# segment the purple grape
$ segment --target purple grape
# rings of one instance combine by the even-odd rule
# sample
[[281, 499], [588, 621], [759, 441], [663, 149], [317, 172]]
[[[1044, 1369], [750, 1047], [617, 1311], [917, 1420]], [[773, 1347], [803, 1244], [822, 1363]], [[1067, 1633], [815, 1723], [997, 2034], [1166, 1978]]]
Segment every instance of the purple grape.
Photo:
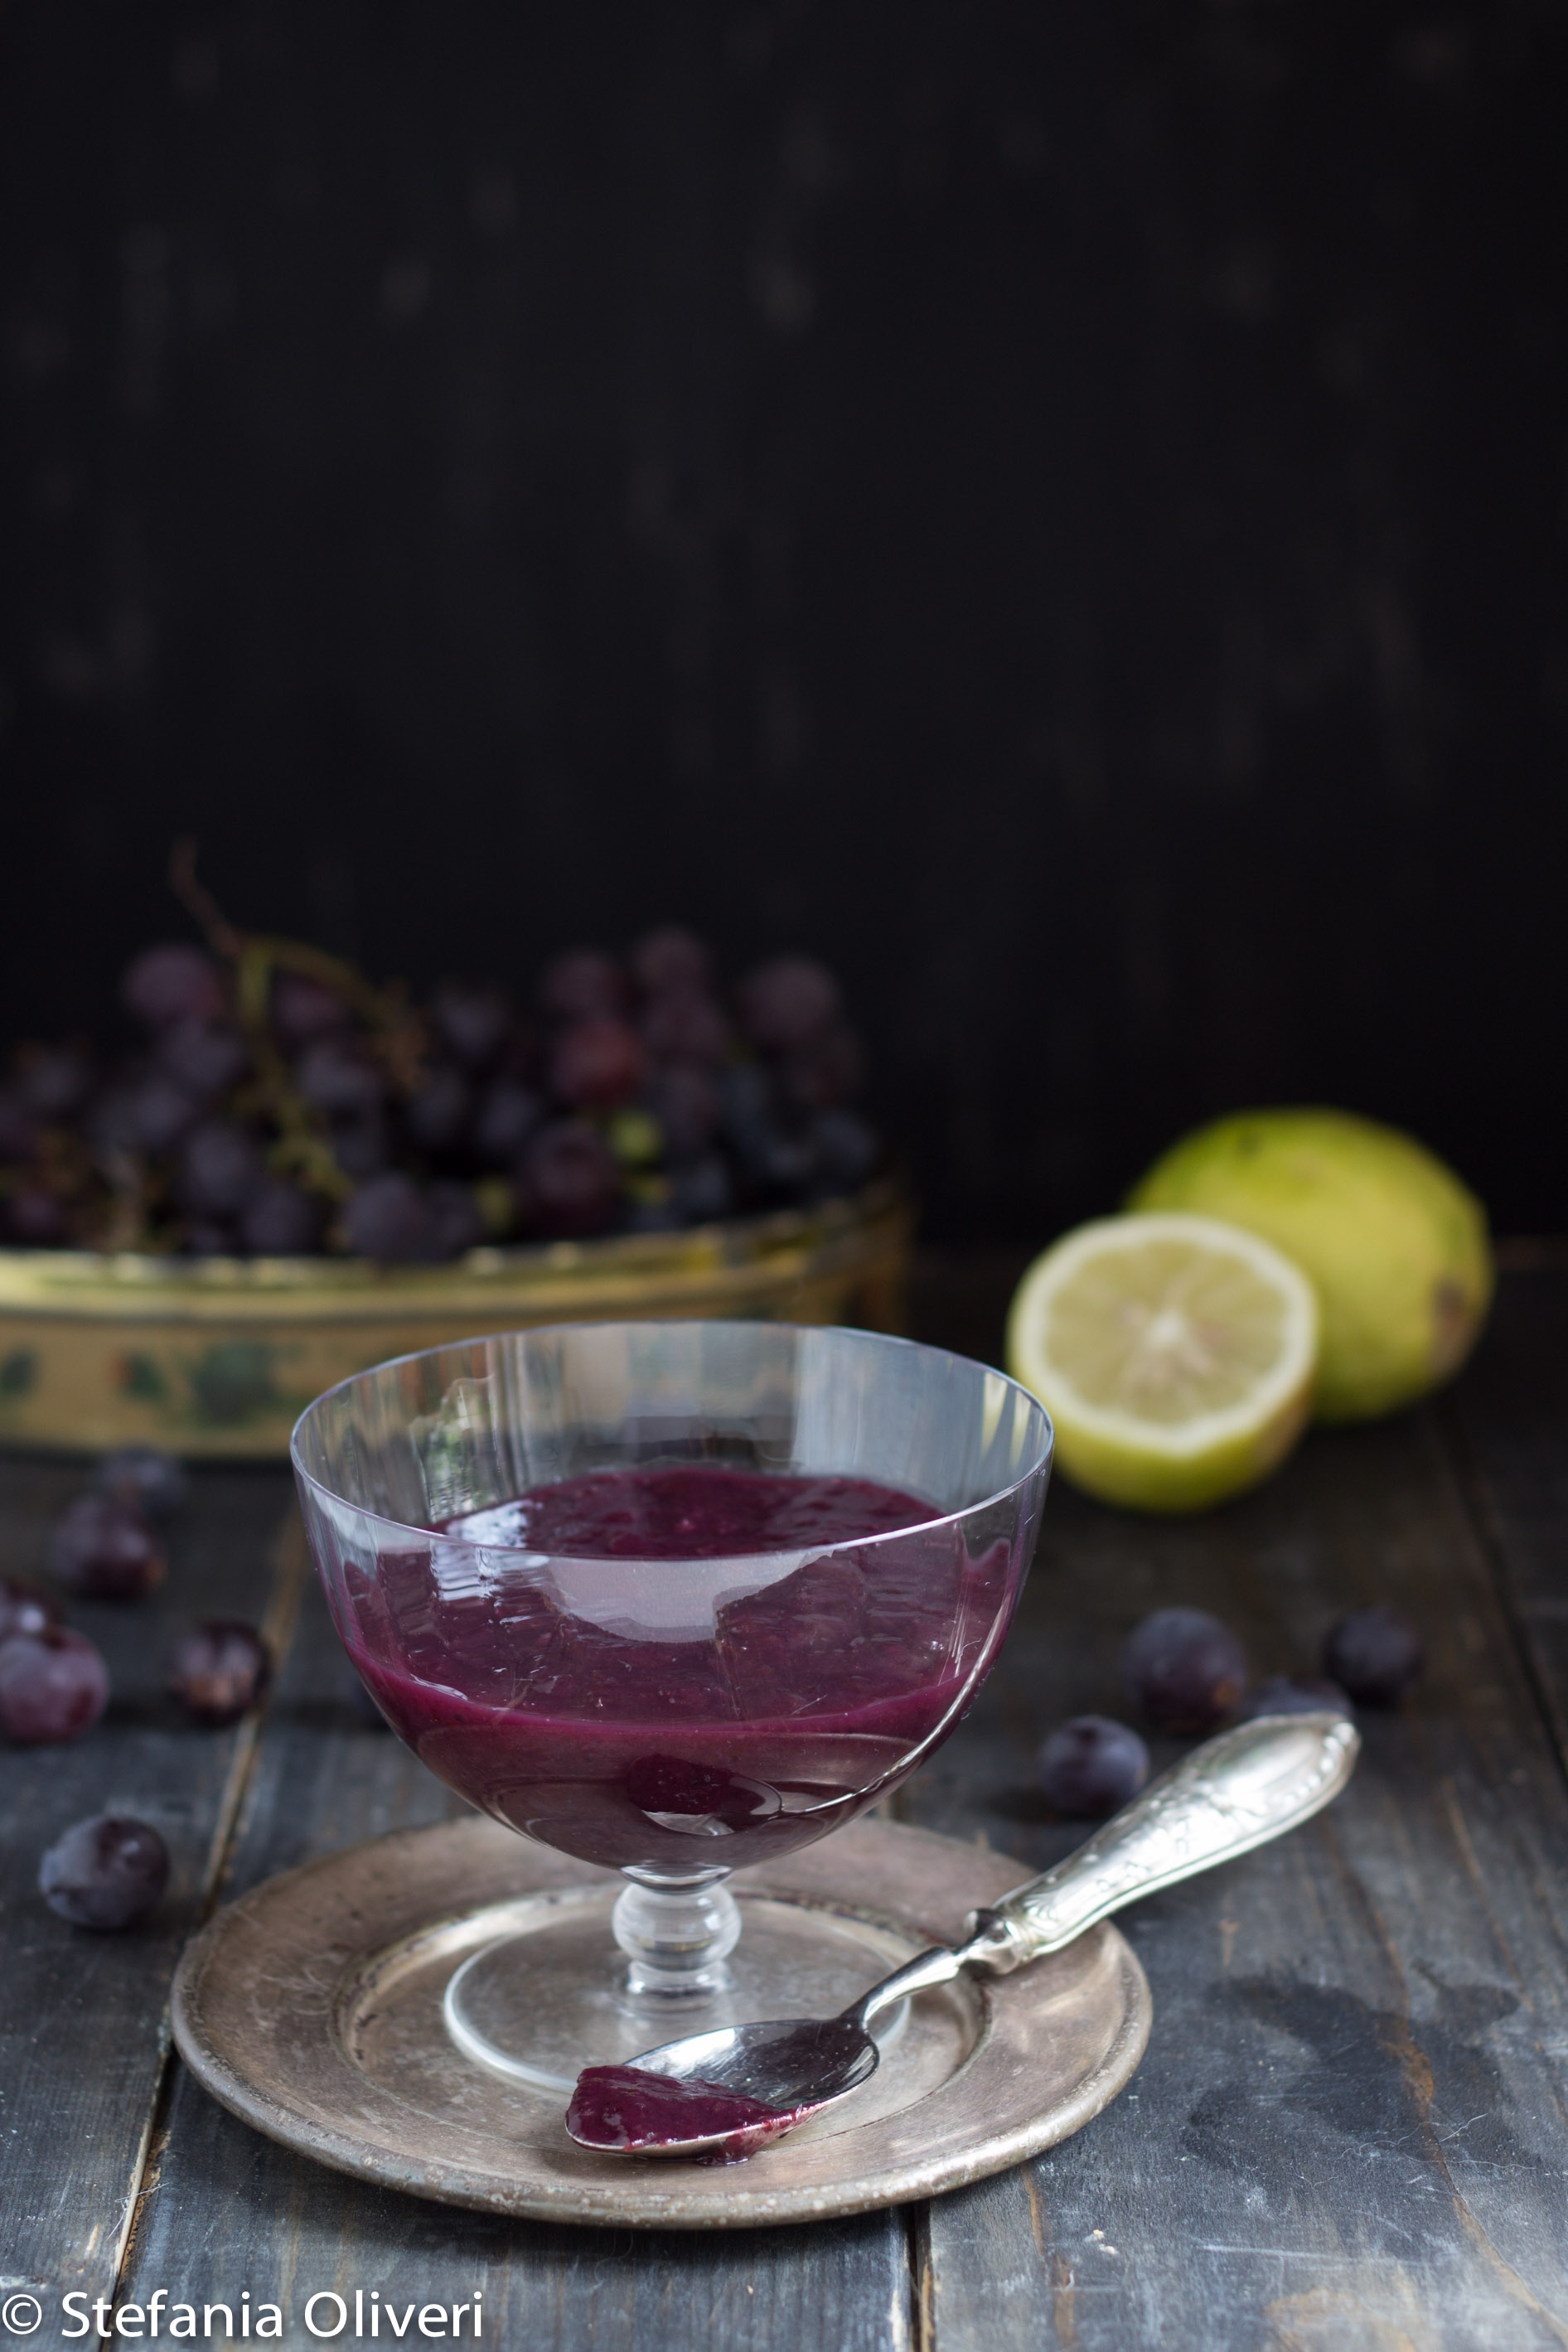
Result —
[[26, 1247], [58, 1247], [69, 1238], [69, 1220], [63, 1202], [37, 1179], [24, 1179], [5, 1202], [5, 1222], [9, 1238]]
[[387, 1091], [382, 1072], [347, 1040], [329, 1036], [311, 1043], [301, 1055], [295, 1073], [299, 1091], [310, 1107], [329, 1116], [363, 1116], [380, 1108]]
[[9, 1086], [0, 1089], [0, 1162], [19, 1163], [30, 1160], [36, 1150], [39, 1135], [39, 1120], [36, 1112], [26, 1102], [19, 1087]]
[[784, 1201], [803, 1198], [812, 1187], [818, 1171], [817, 1150], [811, 1134], [769, 1120], [735, 1139], [738, 1157], [748, 1178], [765, 1193]]
[[59, 1622], [58, 1610], [47, 1593], [22, 1580], [0, 1579], [0, 1645], [16, 1635], [37, 1635]]
[[68, 1628], [52, 1625], [37, 1633], [16, 1634], [0, 1645], [0, 1733], [17, 1745], [56, 1744], [77, 1738], [100, 1719], [108, 1699], [109, 1679], [102, 1657], [91, 1642]]
[[539, 1083], [540, 1048], [539, 1040], [532, 1027], [521, 1017], [515, 1024], [491, 1074], [492, 1076], [511, 1078], [531, 1086]]
[[145, 950], [129, 965], [121, 980], [121, 999], [130, 1012], [153, 1031], [163, 1030], [184, 1020], [216, 1021], [225, 1011], [226, 991], [220, 968], [203, 950], [186, 944], [169, 944]]
[[643, 1076], [644, 1056], [637, 1034], [618, 1019], [596, 1017], [576, 1022], [560, 1031], [551, 1051], [549, 1071], [551, 1090], [558, 1099], [575, 1108], [606, 1109], [624, 1104], [637, 1092]]
[[516, 1016], [510, 1000], [500, 989], [491, 986], [450, 981], [438, 987], [431, 1005], [431, 1017], [442, 1042], [458, 1061], [470, 1070], [481, 1070], [495, 1060], [512, 1028]]
[[669, 992], [703, 992], [711, 985], [712, 958], [703, 940], [682, 927], [671, 925], [657, 928], [637, 940], [629, 953], [628, 962], [634, 981], [643, 995], [656, 998]]
[[94, 1107], [89, 1124], [94, 1141], [107, 1149], [162, 1154], [171, 1149], [196, 1120], [199, 1108], [191, 1097], [164, 1074], [157, 1071], [125, 1079], [111, 1087]]
[[109, 1454], [99, 1465], [94, 1482], [99, 1491], [114, 1500], [139, 1509], [147, 1520], [162, 1524], [174, 1517], [185, 1502], [190, 1486], [187, 1475], [178, 1457], [153, 1446], [133, 1444]]
[[540, 983], [540, 1005], [551, 1018], [561, 1021], [618, 1016], [624, 1008], [626, 992], [623, 972], [614, 959], [597, 950], [584, 948], [557, 956], [545, 969]]
[[352, 1018], [349, 1006], [338, 992], [320, 981], [304, 974], [285, 971], [278, 973], [273, 983], [270, 1014], [273, 1026], [289, 1045], [298, 1047], [331, 1034], [348, 1026]]
[[239, 1232], [237, 1224], [216, 1217], [198, 1218], [188, 1220], [184, 1233], [184, 1248], [186, 1255], [195, 1257], [234, 1257], [239, 1254]]
[[1240, 1701], [1247, 1681], [1246, 1657], [1237, 1636], [1209, 1612], [1186, 1608], [1167, 1608], [1144, 1618], [1127, 1639], [1121, 1655], [1122, 1680], [1130, 1700], [1154, 1727], [1174, 1734], [1210, 1732], [1230, 1718]]
[[821, 1181], [834, 1192], [854, 1192], [869, 1180], [881, 1156], [881, 1143], [875, 1130], [855, 1113], [841, 1109], [824, 1111], [812, 1121], [810, 1130], [816, 1150], [818, 1173]]
[[432, 1257], [436, 1225], [424, 1191], [407, 1175], [393, 1172], [374, 1177], [360, 1186], [351, 1197], [342, 1213], [343, 1231], [351, 1248], [358, 1254], [387, 1264], [424, 1262]]
[[195, 1128], [182, 1145], [175, 1178], [175, 1192], [182, 1207], [193, 1219], [225, 1219], [237, 1216], [260, 1190], [265, 1181], [265, 1164], [259, 1149], [245, 1130], [230, 1121], [210, 1120]]
[[1042, 1791], [1054, 1812], [1071, 1818], [1097, 1818], [1109, 1814], [1131, 1800], [1148, 1780], [1150, 1763], [1147, 1748], [1136, 1731], [1110, 1718], [1090, 1715], [1067, 1720], [1050, 1733], [1038, 1750], [1037, 1768]]
[[646, 1095], [647, 1107], [658, 1126], [671, 1158], [686, 1158], [700, 1153], [712, 1139], [720, 1124], [723, 1108], [719, 1092], [709, 1072], [693, 1066], [675, 1063], [657, 1074]]
[[836, 1023], [840, 1008], [840, 993], [835, 977], [816, 959], [786, 954], [755, 968], [742, 980], [737, 992], [743, 1025], [752, 1041], [764, 1051], [784, 1053], [805, 1045]]
[[725, 1131], [741, 1169], [753, 1189], [784, 1201], [805, 1196], [817, 1172], [817, 1150], [810, 1133], [787, 1124], [779, 1113], [768, 1072], [754, 1064], [742, 1064], [724, 1071], [721, 1081]]
[[721, 1064], [731, 1051], [732, 1034], [728, 1018], [709, 995], [692, 991], [668, 992], [652, 999], [646, 1007], [639, 1027], [646, 1048], [658, 1061]]
[[392, 1156], [386, 1121], [379, 1108], [363, 1113], [331, 1119], [328, 1124], [333, 1156], [342, 1174], [361, 1184], [385, 1172]]
[[462, 1137], [471, 1108], [468, 1085], [460, 1070], [449, 1066], [438, 1066], [432, 1070], [422, 1087], [406, 1100], [403, 1113], [406, 1127], [416, 1144], [426, 1151], [437, 1154], [452, 1150]]
[[1332, 1712], [1351, 1717], [1354, 1711], [1343, 1689], [1332, 1680], [1277, 1675], [1266, 1678], [1248, 1692], [1239, 1710], [1239, 1720], [1248, 1721], [1268, 1716]]
[[195, 1100], [207, 1102], [236, 1086], [249, 1067], [249, 1049], [242, 1034], [231, 1024], [184, 1020], [163, 1032], [157, 1043], [157, 1066]]
[[744, 1062], [731, 1066], [721, 1074], [719, 1081], [725, 1129], [738, 1146], [747, 1136], [777, 1119], [777, 1106], [770, 1074], [756, 1062]]
[[544, 1117], [544, 1105], [519, 1078], [492, 1078], [481, 1097], [474, 1123], [474, 1148], [485, 1168], [509, 1168]]
[[1358, 1704], [1374, 1706], [1394, 1706], [1415, 1683], [1424, 1664], [1424, 1647], [1418, 1628], [1411, 1618], [1392, 1604], [1375, 1604], [1346, 1613], [1330, 1631], [1323, 1650], [1323, 1670]]
[[74, 1593], [93, 1598], [129, 1600], [143, 1597], [163, 1581], [167, 1564], [153, 1530], [140, 1510], [121, 1497], [89, 1493], [74, 1500], [57, 1521], [50, 1538], [50, 1568], [58, 1581]]
[[719, 1222], [731, 1214], [734, 1207], [734, 1189], [728, 1165], [719, 1154], [710, 1154], [672, 1167], [670, 1203], [677, 1224], [700, 1224]]
[[313, 1254], [320, 1248], [325, 1221], [321, 1202], [298, 1186], [281, 1180], [267, 1183], [247, 1203], [240, 1219], [240, 1238], [245, 1251], [257, 1256], [289, 1256]]
[[104, 1814], [79, 1822], [64, 1832], [43, 1856], [38, 1874], [38, 1886], [50, 1908], [74, 1926], [98, 1931], [120, 1931], [144, 1917], [161, 1898], [169, 1877], [170, 1859], [163, 1839], [149, 1825], [133, 1818]]
[[439, 1262], [448, 1261], [477, 1246], [486, 1239], [486, 1224], [471, 1186], [459, 1181], [435, 1181], [429, 1188], [429, 1202], [433, 1226], [431, 1255]]
[[625, 1212], [621, 1223], [621, 1229], [635, 1234], [655, 1234], [680, 1230], [687, 1222], [672, 1197], [659, 1200], [634, 1200]]
[[90, 1055], [82, 1048], [66, 1045], [26, 1047], [19, 1065], [17, 1084], [25, 1102], [47, 1123], [68, 1119], [81, 1108], [91, 1093], [96, 1077]]
[[854, 1099], [861, 1091], [865, 1057], [858, 1036], [840, 1024], [784, 1058], [778, 1077], [784, 1100], [799, 1110], [813, 1111], [836, 1108]]
[[237, 1720], [258, 1702], [269, 1685], [271, 1670], [268, 1652], [258, 1632], [249, 1623], [230, 1618], [204, 1621], [178, 1641], [170, 1662], [167, 1687], [198, 1723], [219, 1728]]
[[524, 1224], [550, 1238], [581, 1238], [606, 1231], [615, 1223], [621, 1202], [621, 1171], [606, 1142], [595, 1128], [584, 1121], [563, 1120], [545, 1128], [526, 1148], [517, 1169], [520, 1219]]

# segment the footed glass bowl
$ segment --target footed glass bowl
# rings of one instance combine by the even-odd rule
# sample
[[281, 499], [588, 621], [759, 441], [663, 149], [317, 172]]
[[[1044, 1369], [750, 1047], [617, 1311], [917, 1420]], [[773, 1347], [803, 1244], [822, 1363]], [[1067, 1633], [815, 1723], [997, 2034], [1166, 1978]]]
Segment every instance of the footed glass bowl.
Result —
[[447, 2025], [469, 2056], [542, 2087], [705, 2023], [808, 2009], [859, 1965], [853, 1950], [826, 1964], [809, 1915], [742, 1926], [729, 1874], [822, 1838], [898, 1785], [961, 1720], [1003, 1641], [1033, 1547], [1051, 1455], [1051, 1426], [1037, 1402], [1005, 1376], [950, 1354], [860, 1331], [761, 1323], [638, 1322], [538, 1328], [429, 1349], [355, 1376], [317, 1400], [297, 1424], [292, 1451], [310, 1542], [344, 1646], [390, 1723], [427, 1766], [471, 1803], [523, 1834], [623, 1875], [612, 1912], [598, 1885], [518, 1921], [464, 1963], [447, 1990]]

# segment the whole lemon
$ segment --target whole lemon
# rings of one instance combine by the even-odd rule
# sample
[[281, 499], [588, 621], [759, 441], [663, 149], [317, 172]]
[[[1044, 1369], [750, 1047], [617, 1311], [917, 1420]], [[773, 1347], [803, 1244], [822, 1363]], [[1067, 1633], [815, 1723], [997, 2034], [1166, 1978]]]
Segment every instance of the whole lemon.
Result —
[[1465, 1360], [1482, 1325], [1495, 1284], [1485, 1216], [1481, 1204], [1443, 1163], [1409, 1136], [1354, 1115], [1328, 1108], [1258, 1110], [1228, 1116], [1182, 1139], [1150, 1169], [1128, 1198], [1131, 1209], [1191, 1211], [1247, 1227], [1274, 1244], [1311, 1278], [1320, 1297], [1321, 1333], [1314, 1410], [1321, 1421], [1372, 1417], [1413, 1400], [1450, 1376]]

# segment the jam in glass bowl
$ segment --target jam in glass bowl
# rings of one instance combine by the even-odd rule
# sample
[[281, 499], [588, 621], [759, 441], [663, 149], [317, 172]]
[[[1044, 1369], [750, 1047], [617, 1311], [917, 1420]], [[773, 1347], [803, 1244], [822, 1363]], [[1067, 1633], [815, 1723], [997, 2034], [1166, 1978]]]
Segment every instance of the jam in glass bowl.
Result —
[[521, 1834], [620, 1876], [618, 1896], [589, 1874], [580, 1903], [559, 1898], [471, 1953], [446, 1990], [447, 2030], [472, 2059], [551, 2090], [675, 2033], [848, 1998], [883, 1955], [802, 1912], [759, 1901], [746, 1924], [727, 1883], [733, 1871], [777, 1860], [841, 1827], [895, 1788], [963, 1717], [1005, 1636], [1032, 1549], [1050, 1462], [1050, 1423], [1032, 1397], [999, 1373], [952, 1355], [859, 1330], [680, 1320], [544, 1328], [432, 1349], [359, 1374], [320, 1397], [299, 1422], [292, 1451], [310, 1538], [338, 1631], [363, 1681], [407, 1747], [468, 1802]]

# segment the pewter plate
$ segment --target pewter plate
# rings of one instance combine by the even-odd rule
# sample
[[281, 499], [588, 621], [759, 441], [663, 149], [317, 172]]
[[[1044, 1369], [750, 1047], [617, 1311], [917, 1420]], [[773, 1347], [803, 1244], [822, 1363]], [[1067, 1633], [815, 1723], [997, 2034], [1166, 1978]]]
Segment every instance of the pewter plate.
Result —
[[[727, 2168], [595, 2156], [566, 2137], [561, 2095], [530, 2091], [464, 2059], [445, 2033], [441, 2004], [447, 1979], [486, 1941], [547, 1914], [605, 1915], [620, 1882], [479, 1819], [382, 1837], [270, 1881], [221, 1913], [185, 1951], [173, 1990], [174, 2037], [187, 2065], [213, 2096], [261, 2132], [328, 2166], [429, 2199], [536, 2220], [646, 2228], [740, 2228], [821, 2220], [937, 2194], [1003, 2169], [1079, 2130], [1124, 2087], [1143, 2053], [1152, 2019], [1148, 1987], [1136, 1958], [1110, 1925], [1008, 1979], [970, 1979], [919, 1996], [868, 2089], [744, 2163]], [[858, 1988], [929, 1945], [955, 1939], [970, 1909], [993, 1901], [1027, 1873], [1007, 1858], [921, 1831], [876, 1821], [854, 1825], [775, 1866], [749, 1870], [734, 1886], [752, 1933], [816, 1936], [827, 1975], [846, 1971]]]

